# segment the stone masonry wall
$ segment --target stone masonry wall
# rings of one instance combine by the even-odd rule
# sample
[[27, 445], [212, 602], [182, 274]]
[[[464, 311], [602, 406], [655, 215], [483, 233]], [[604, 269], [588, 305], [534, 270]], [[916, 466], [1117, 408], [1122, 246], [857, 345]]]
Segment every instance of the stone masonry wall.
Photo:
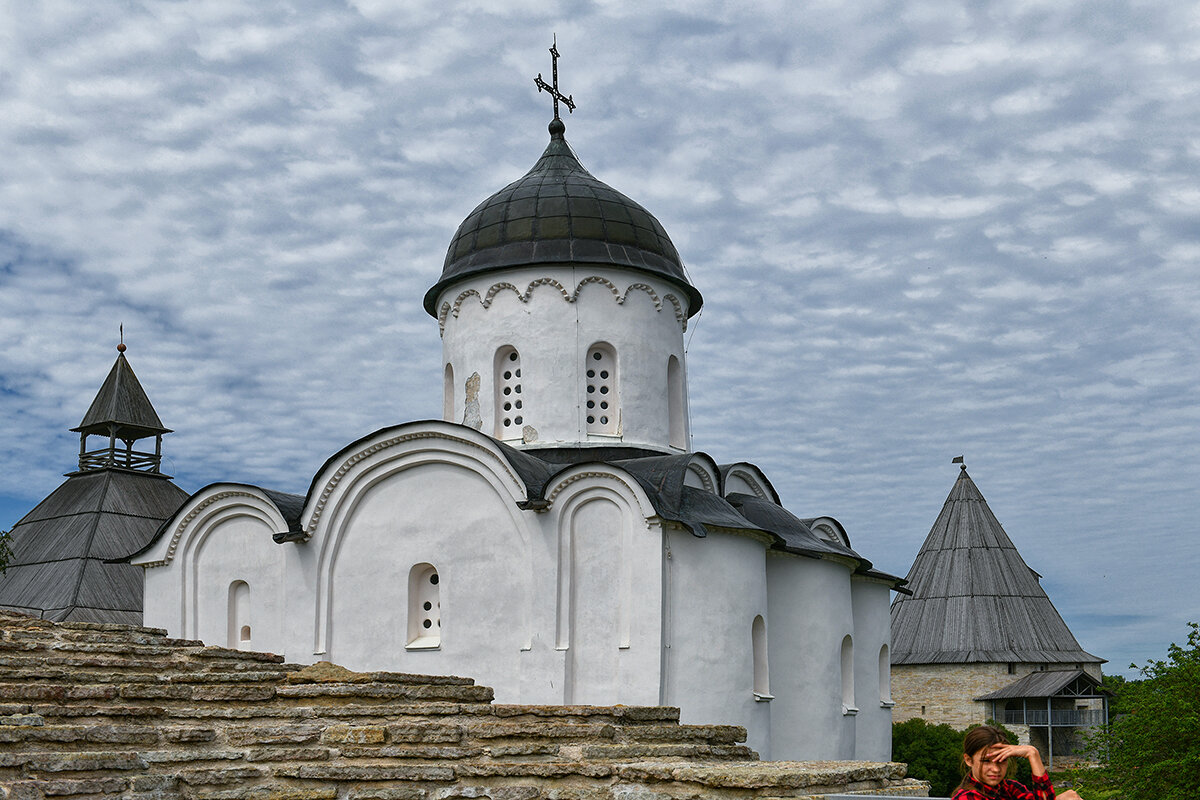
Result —
[[746, 730], [735, 726], [678, 724], [678, 709], [658, 707], [527, 706], [493, 704], [491, 690], [465, 678], [379, 672], [358, 674], [327, 663], [304, 667], [282, 663], [280, 656], [231, 650], [170, 638], [160, 629], [78, 623], [61, 625], [0, 611], [0, 796], [14, 800], [126, 798], [145, 800], [447, 800], [462, 798], [505, 800], [673, 800], [677, 798], [815, 798], [835, 792], [927, 796], [928, 784], [904, 778], [903, 764], [856, 762], [762, 762], [743, 744]]
[[931, 724], [948, 724], [957, 729], [984, 723], [990, 715], [990, 703], [976, 702], [973, 698], [984, 695], [1010, 684], [1021, 676], [1008, 674], [1006, 663], [973, 663], [966, 664], [893, 665], [891, 671], [892, 698], [895, 703], [893, 710], [893, 720], [900, 723], [919, 716]]

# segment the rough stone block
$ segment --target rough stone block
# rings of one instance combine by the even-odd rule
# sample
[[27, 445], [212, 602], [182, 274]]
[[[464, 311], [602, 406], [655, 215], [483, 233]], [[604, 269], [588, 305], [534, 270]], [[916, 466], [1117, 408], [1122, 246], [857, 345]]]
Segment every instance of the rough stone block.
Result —
[[627, 728], [623, 727], [617, 729], [616, 740], [621, 741], [686, 741], [700, 743], [734, 743], [746, 740], [746, 729], [739, 726], [715, 725], [645, 725]]
[[62, 701], [65, 697], [66, 687], [51, 685], [47, 686], [34, 684], [14, 683], [0, 684], [0, 700], [55, 701]]
[[39, 781], [29, 780], [19, 780], [15, 781], [0, 782], [0, 787], [3, 791], [4, 800], [43, 800], [44, 794], [39, 790]]
[[339, 724], [328, 727], [321, 736], [323, 742], [330, 743], [363, 744], [382, 744], [386, 738], [386, 728], [379, 726], [354, 726]]
[[227, 785], [265, 777], [270, 774], [267, 769], [258, 767], [231, 767], [229, 768], [197, 769], [186, 770], [179, 772], [179, 780], [188, 785]]
[[162, 699], [187, 700], [192, 698], [192, 687], [188, 686], [136, 684], [127, 684], [119, 687], [119, 696], [125, 699]]
[[448, 725], [423, 722], [394, 724], [386, 726], [389, 742], [400, 742], [455, 743], [463, 740], [464, 730], [461, 725]]
[[529, 722], [512, 722], [474, 723], [467, 726], [466, 732], [468, 737], [485, 739], [502, 738], [573, 739], [613, 739], [616, 734], [615, 726], [608, 724], [582, 723], [551, 723], [539, 721]]
[[274, 774], [279, 777], [290, 777], [311, 780], [326, 780], [363, 782], [374, 781], [449, 781], [455, 778], [454, 770], [448, 767], [424, 765], [381, 765], [366, 766], [325, 764], [281, 765], [274, 769]]
[[146, 769], [147, 763], [137, 753], [91, 752], [58, 752], [46, 753], [0, 754], [0, 766], [23, 764], [28, 769], [46, 772], [81, 772], [86, 771]]
[[159, 717], [166, 715], [166, 710], [160, 707], [148, 706], [74, 706], [52, 705], [37, 705], [32, 707], [33, 712], [44, 717], [112, 717], [116, 716], [133, 717]]
[[275, 725], [234, 728], [228, 732], [227, 737], [230, 743], [236, 745], [300, 744], [316, 741], [322, 730], [319, 725], [301, 725], [279, 724]]
[[479, 747], [424, 745], [387, 745], [369, 748], [361, 747], [342, 747], [339, 751], [342, 758], [389, 758], [415, 760], [461, 760], [477, 758], [484, 754], [484, 749]]
[[208, 646], [190, 653], [194, 657], [208, 659], [235, 659], [239, 661], [254, 661], [278, 663], [284, 663], [284, 656], [262, 652], [234, 650], [215, 646]]
[[130, 778], [130, 790], [138, 792], [143, 792], [147, 793], [173, 789], [178, 785], [178, 778], [173, 775], [139, 775]]
[[226, 685], [224, 686], [196, 686], [192, 691], [192, 699], [199, 701], [221, 702], [226, 701], [252, 701], [259, 702], [269, 700], [275, 696], [275, 686], [246, 686]]
[[425, 789], [413, 786], [405, 786], [390, 788], [368, 787], [358, 787], [352, 788], [349, 794], [349, 800], [424, 800], [430, 795]]
[[335, 751], [328, 748], [318, 747], [288, 747], [273, 746], [269, 747], [253, 748], [247, 751], [245, 759], [249, 762], [296, 761], [326, 761], [330, 759]]
[[64, 696], [66, 700], [101, 699], [106, 700], [116, 698], [118, 691], [117, 687], [102, 684], [100, 685], [78, 685], [68, 687]]
[[564, 758], [571, 758], [564, 754], [570, 746], [553, 743], [522, 743], [518, 744], [498, 745], [489, 745], [486, 749], [492, 758], [498, 759], [537, 756], [553, 756], [558, 755]]
[[361, 684], [299, 684], [278, 687], [277, 694], [282, 697], [301, 698], [336, 697], [391, 698], [418, 701], [422, 700], [439, 701], [488, 702], [494, 697], [491, 687], [452, 685]]
[[159, 742], [159, 734], [155, 729], [143, 726], [106, 724], [86, 727], [86, 741], [96, 743], [153, 744]]
[[244, 755], [242, 751], [234, 750], [221, 750], [215, 749], [199, 750], [188, 748], [170, 750], [143, 751], [138, 755], [148, 763], [166, 763], [235, 760], [243, 759]]
[[0, 703], [0, 714], [6, 717], [17, 716], [30, 715], [30, 706], [26, 704]]
[[614, 765], [576, 762], [496, 763], [475, 762], [456, 764], [454, 768], [455, 774], [460, 777], [509, 777], [532, 778], [555, 778], [571, 776], [581, 776], [591, 778], [608, 778], [613, 775]]
[[38, 787], [45, 796], [61, 796], [107, 794], [123, 792], [127, 788], [128, 780], [121, 778], [98, 778], [81, 780], [54, 780], [41, 782]]
[[178, 743], [210, 742], [216, 739], [217, 732], [214, 728], [196, 727], [175, 727], [163, 729], [163, 737], [167, 742]]
[[532, 786], [489, 786], [485, 787], [461, 785], [433, 791], [433, 800], [473, 800], [477, 798], [491, 800], [536, 800], [546, 796], [540, 788]]

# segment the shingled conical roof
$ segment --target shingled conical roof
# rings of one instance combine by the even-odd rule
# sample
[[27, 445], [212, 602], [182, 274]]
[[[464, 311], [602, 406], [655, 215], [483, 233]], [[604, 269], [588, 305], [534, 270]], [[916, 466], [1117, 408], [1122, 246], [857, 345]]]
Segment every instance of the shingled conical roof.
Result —
[[919, 664], [985, 662], [1058, 663], [1104, 662], [1082, 649], [1040, 585], [1037, 574], [1027, 566], [964, 467], [906, 577], [912, 596], [899, 595], [891, 606], [892, 664]]

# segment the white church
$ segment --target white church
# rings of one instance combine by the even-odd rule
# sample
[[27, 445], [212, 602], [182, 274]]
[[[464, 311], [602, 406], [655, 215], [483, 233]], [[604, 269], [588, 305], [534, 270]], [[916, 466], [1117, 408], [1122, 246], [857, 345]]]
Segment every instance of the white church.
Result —
[[889, 689], [890, 591], [903, 583], [855, 553], [843, 527], [831, 517], [799, 518], [785, 509], [767, 477], [751, 463], [720, 464], [691, 447], [684, 331], [702, 302], [664, 228], [647, 210], [589, 174], [567, 143], [556, 103], [569, 101], [538, 78], [556, 100], [549, 145], [528, 174], [488, 198], [466, 217], [450, 243], [442, 274], [423, 300], [443, 339], [443, 419], [404, 423], [370, 433], [328, 458], [303, 497], [238, 483], [211, 484], [192, 495], [132, 560], [145, 570], [144, 623], [210, 643], [280, 653], [293, 662], [331, 661], [353, 669], [466, 675], [494, 688], [498, 703], [678, 705], [684, 722], [742, 724], [763, 759], [890, 760], [892, 704]]

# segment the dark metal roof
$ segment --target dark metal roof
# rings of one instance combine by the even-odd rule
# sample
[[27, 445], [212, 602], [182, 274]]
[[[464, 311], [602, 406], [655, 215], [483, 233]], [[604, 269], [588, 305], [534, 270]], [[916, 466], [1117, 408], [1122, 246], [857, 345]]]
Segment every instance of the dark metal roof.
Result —
[[[770, 500], [734, 494], [725, 499], [723, 482], [728, 470], [721, 470], [706, 453], [665, 454], [636, 447], [564, 447], [520, 450], [491, 439], [525, 486], [527, 498], [519, 504], [522, 508], [538, 510], [548, 505], [544, 495], [562, 474], [588, 464], [624, 471], [636, 481], [653, 505], [656, 514], [664, 520], [679, 524], [697, 537], [706, 537], [710, 528], [758, 533], [770, 537], [775, 548], [816, 558], [836, 555], [856, 562], [855, 573], [891, 582], [899, 592], [903, 579], [872, 569], [870, 562], [848, 548], [833, 544], [809, 531], [800, 520]], [[331, 456], [314, 476], [305, 496], [286, 494], [244, 484], [236, 484], [263, 491], [279, 509], [288, 524], [288, 530], [274, 532], [273, 537], [278, 544], [305, 538], [299, 522], [304, 509], [321, 487], [316, 484], [329, 468], [385, 432], [397, 434], [403, 429], [435, 423], [461, 430], [462, 436], [489, 438], [472, 428], [439, 420], [426, 420], [381, 429], [358, 439]], [[703, 472], [717, 476], [721, 484], [715, 493], [686, 484], [687, 473], [699, 461]], [[147, 550], [167, 531], [167, 519], [139, 552], [130, 552], [129, 559]]]
[[139, 548], [154, 537], [163, 520], [172, 515], [188, 495], [163, 475], [140, 471], [108, 468], [74, 474], [19, 521], [11, 531], [12, 558], [5, 574], [0, 577], [0, 606], [60, 621], [141, 623], [143, 579], [141, 567], [107, 562]]
[[78, 427], [70, 429], [75, 432], [108, 436], [114, 427], [117, 438], [132, 439], [172, 432], [164, 427], [122, 351]]
[[580, 163], [559, 129], [552, 127], [552, 139], [539, 160], [526, 175], [497, 192], [474, 209], [460, 225], [449, 245], [440, 280], [425, 294], [424, 307], [430, 315], [437, 317], [436, 298], [446, 286], [460, 279], [497, 270], [529, 265], [585, 263], [625, 267], [674, 282], [688, 296], [688, 316], [698, 312], [703, 297], [688, 281], [676, 249], [659, 221], [640, 205], [591, 175]]
[[913, 664], [988, 662], [1050, 663], [1096, 663], [1105, 661], [1082, 649], [1038, 582], [1037, 575], [1027, 566], [964, 468], [960, 474], [907, 576], [911, 596], [899, 596], [892, 603], [892, 664]]
[[975, 699], [979, 701], [1026, 698], [1047, 698], [1056, 696], [1075, 697], [1100, 697], [1114, 694], [1105, 688], [1092, 676], [1080, 669], [1034, 672], [1002, 688]]

